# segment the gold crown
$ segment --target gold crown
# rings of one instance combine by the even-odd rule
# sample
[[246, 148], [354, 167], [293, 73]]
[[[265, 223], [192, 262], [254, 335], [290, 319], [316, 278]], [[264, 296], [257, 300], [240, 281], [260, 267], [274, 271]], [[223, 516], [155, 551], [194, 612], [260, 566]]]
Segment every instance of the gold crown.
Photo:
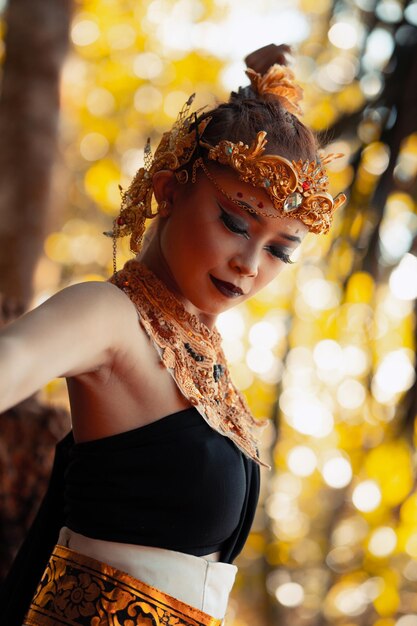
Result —
[[301, 220], [313, 233], [324, 233], [329, 231], [333, 212], [347, 200], [345, 194], [340, 194], [334, 199], [328, 192], [329, 180], [324, 167], [329, 162], [342, 156], [340, 153], [326, 155], [320, 154], [320, 161], [290, 161], [283, 157], [276, 155], [263, 154], [267, 141], [265, 131], [260, 131], [250, 146], [241, 142], [235, 143], [225, 140], [220, 141], [215, 147], [200, 140], [200, 144], [208, 150], [208, 158], [231, 167], [238, 173], [239, 179], [256, 187], [263, 187], [271, 199], [274, 207], [278, 211], [266, 213], [253, 208], [254, 212], [270, 217], [290, 216]]

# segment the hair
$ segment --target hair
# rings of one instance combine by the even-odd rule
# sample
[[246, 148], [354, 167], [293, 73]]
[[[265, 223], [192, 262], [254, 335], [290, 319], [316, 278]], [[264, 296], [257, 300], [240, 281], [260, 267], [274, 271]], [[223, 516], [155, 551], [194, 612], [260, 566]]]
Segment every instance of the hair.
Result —
[[216, 146], [221, 140], [228, 140], [234, 143], [240, 141], [249, 145], [256, 137], [259, 131], [266, 131], [267, 135], [266, 154], [276, 154], [291, 160], [313, 160], [317, 158], [318, 143], [313, 132], [300, 121], [297, 116], [289, 112], [275, 96], [271, 95], [260, 96], [253, 91], [251, 87], [239, 87], [238, 92], [232, 92], [228, 101], [205, 113], [199, 117], [198, 122], [208, 117], [212, 118], [203, 134], [204, 141]]
[[[240, 87], [237, 92], [232, 91], [228, 102], [220, 104], [211, 110], [203, 113], [196, 120], [197, 124], [208, 117], [212, 118], [203, 134], [203, 140], [214, 146], [222, 140], [228, 140], [234, 143], [240, 141], [246, 144], [250, 145], [260, 131], [265, 131], [267, 141], [265, 154], [276, 154], [291, 160], [314, 160], [318, 158], [317, 153], [319, 147], [317, 139], [313, 131], [303, 124], [298, 117], [286, 109], [283, 100], [270, 93], [259, 94], [250, 86]], [[290, 47], [284, 44], [277, 46], [272, 44], [253, 52], [246, 57], [245, 61], [248, 67], [253, 67], [258, 73], [265, 74], [271, 65], [278, 63], [283, 66], [287, 65], [286, 54], [291, 52]], [[201, 156], [205, 157], [205, 149], [201, 147], [200, 152]]]

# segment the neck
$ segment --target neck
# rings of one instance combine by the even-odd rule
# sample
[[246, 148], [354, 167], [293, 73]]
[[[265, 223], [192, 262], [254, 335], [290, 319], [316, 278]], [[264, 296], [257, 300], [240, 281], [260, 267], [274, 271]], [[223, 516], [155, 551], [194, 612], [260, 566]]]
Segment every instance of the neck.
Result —
[[180, 290], [168, 264], [163, 254], [160, 242], [160, 228], [158, 227], [157, 231], [148, 244], [137, 256], [137, 260], [141, 262], [157, 276], [176, 297], [190, 314], [194, 315], [206, 326], [212, 330], [216, 321], [216, 316], [205, 313], [196, 307], [188, 300], [184, 297]]

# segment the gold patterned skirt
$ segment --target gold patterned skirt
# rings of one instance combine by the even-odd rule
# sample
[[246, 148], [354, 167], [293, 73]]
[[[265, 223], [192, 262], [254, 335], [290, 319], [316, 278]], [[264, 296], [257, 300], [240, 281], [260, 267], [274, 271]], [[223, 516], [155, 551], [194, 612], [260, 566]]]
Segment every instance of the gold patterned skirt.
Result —
[[220, 626], [222, 621], [167, 594], [107, 564], [78, 553], [64, 546], [57, 545], [52, 554], [24, 621], [26, 626], [56, 626], [60, 625], [81, 626]]

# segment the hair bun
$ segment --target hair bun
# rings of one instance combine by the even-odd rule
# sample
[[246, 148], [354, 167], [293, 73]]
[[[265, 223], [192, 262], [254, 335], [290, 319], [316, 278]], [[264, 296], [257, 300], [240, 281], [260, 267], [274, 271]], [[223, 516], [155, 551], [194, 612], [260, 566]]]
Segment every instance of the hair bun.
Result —
[[273, 44], [268, 45], [256, 50], [248, 55], [244, 60], [247, 67], [262, 75], [268, 71], [270, 67], [276, 64], [287, 66], [288, 62], [287, 55], [291, 54], [291, 47], [286, 44], [281, 44], [279, 45]]

